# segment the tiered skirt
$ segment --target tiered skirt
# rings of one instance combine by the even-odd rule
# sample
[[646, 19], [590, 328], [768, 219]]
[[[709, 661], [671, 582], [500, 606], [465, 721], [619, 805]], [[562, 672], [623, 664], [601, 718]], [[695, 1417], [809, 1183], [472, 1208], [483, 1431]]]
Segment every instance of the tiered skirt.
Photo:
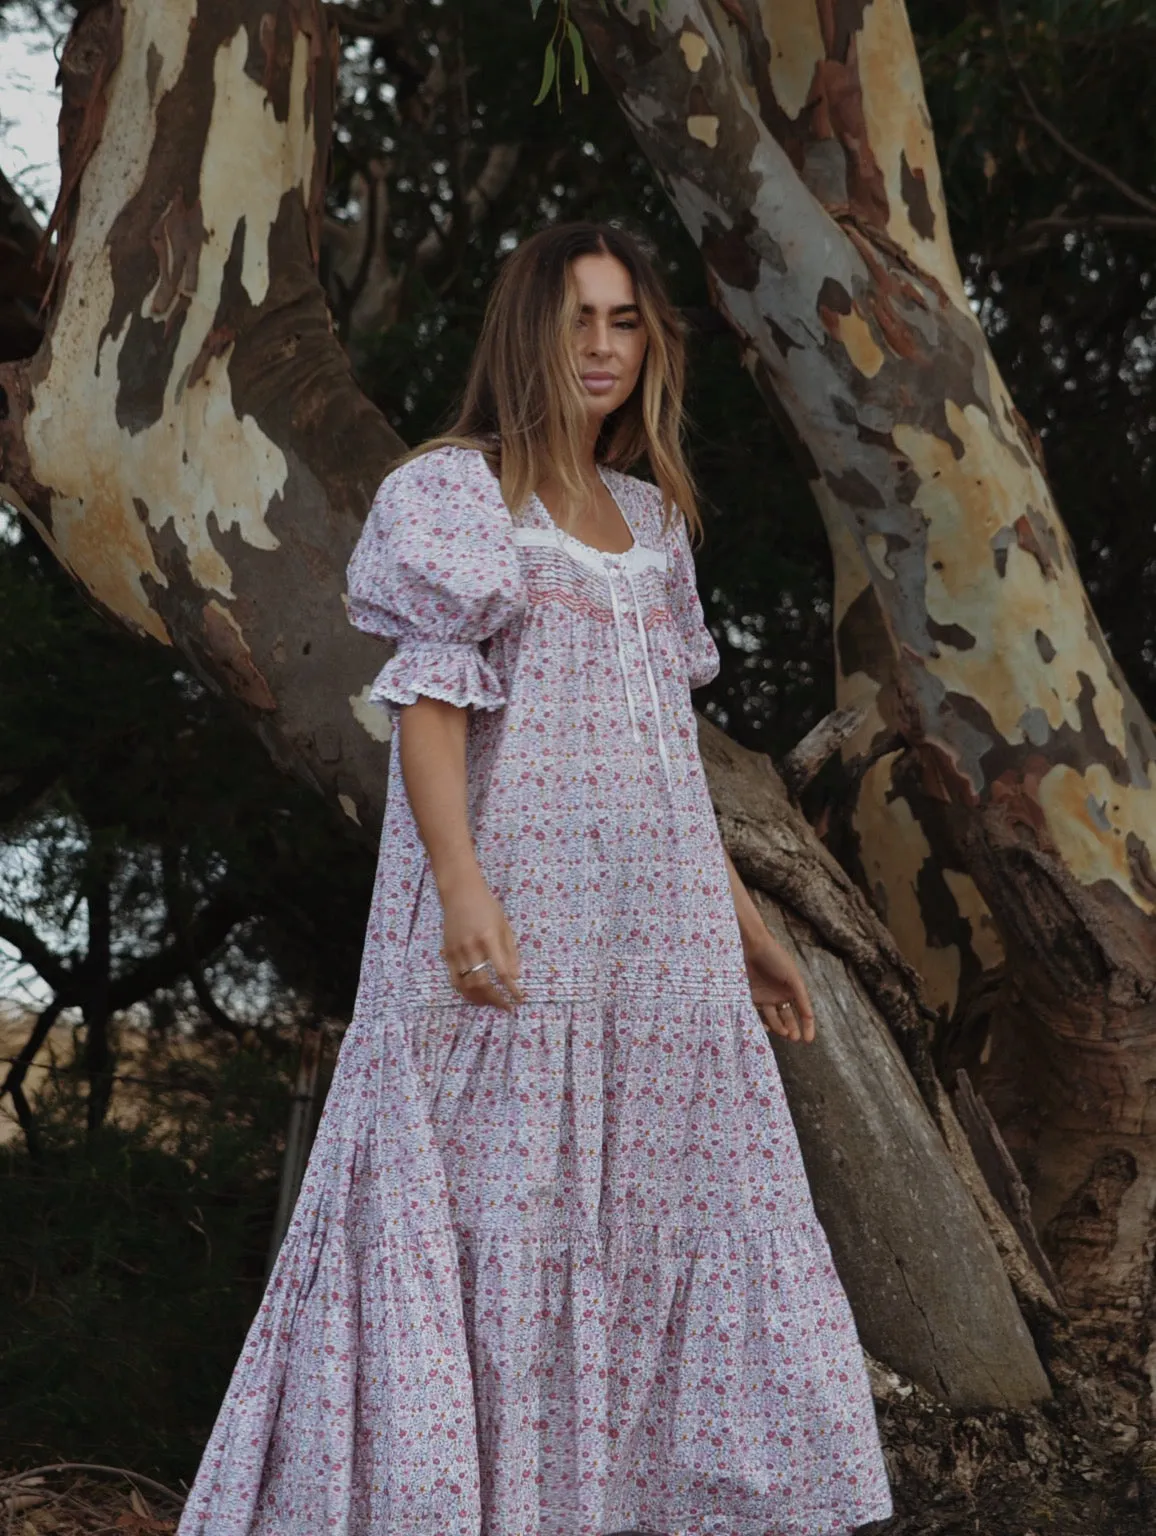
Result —
[[887, 1516], [892, 1509], [868, 1383], [852, 1316], [814, 1210], [771, 1048], [750, 998], [642, 997], [625, 990], [608, 999], [523, 1004], [513, 1013], [464, 1003], [391, 1005], [348, 1030], [292, 1222], [181, 1519], [180, 1536], [591, 1536], [629, 1529], [679, 1536], [822, 1536]]

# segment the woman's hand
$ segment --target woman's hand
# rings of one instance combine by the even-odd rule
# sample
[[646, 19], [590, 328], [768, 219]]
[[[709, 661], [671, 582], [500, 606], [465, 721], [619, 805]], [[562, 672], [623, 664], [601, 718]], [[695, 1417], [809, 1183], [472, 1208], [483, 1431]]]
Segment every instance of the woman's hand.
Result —
[[519, 983], [520, 963], [515, 937], [502, 907], [487, 885], [480, 871], [475, 874], [456, 880], [451, 888], [442, 894], [443, 916], [443, 946], [440, 952], [449, 967], [451, 985], [468, 1001], [477, 1005], [492, 1005], [511, 1012], [515, 1004], [526, 1000]]
[[724, 846], [722, 851], [732, 894], [753, 1001], [768, 1027], [781, 1037], [795, 1041], [812, 1042], [815, 1033], [813, 1009], [804, 983], [795, 962], [770, 933]]
[[803, 979], [793, 959], [763, 925], [762, 932], [744, 936], [744, 955], [753, 1000], [769, 1028], [776, 1034], [788, 1040], [810, 1042], [815, 1037], [814, 1012]]

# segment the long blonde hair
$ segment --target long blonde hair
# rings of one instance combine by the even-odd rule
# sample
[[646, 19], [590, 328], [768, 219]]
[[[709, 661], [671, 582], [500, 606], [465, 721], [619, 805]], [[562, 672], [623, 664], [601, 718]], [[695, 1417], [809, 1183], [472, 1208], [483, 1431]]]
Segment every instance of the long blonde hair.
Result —
[[685, 518], [690, 537], [700, 540], [703, 530], [693, 480], [682, 450], [686, 353], [683, 322], [640, 244], [627, 232], [610, 224], [576, 221], [548, 227], [527, 238], [505, 258], [489, 296], [480, 333], [456, 416], [446, 429], [404, 454], [391, 468], [444, 445], [481, 450], [498, 479], [506, 505], [517, 518], [539, 483], [551, 473], [572, 516], [585, 497], [584, 460], [586, 401], [572, 351], [572, 337], [580, 306], [570, 266], [580, 255], [609, 254], [621, 262], [630, 275], [648, 343], [640, 377], [630, 396], [604, 422], [594, 451], [597, 463], [626, 472], [645, 454], [663, 498], [664, 527], [669, 527], [677, 511]]

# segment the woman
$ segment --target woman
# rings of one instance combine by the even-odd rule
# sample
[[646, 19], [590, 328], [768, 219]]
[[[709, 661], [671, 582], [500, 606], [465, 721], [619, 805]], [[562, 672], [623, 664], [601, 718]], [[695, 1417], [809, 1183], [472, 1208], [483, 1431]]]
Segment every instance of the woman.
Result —
[[[407, 458], [384, 480], [348, 570], [351, 620], [397, 645], [371, 693], [394, 717], [396, 750], [359, 994], [292, 1223], [188, 1501], [180, 1532], [256, 1532], [263, 1536], [601, 1536], [627, 1527], [674, 1536], [820, 1536], [888, 1515], [891, 1506], [861, 1350], [811, 1199], [763, 1020], [786, 1040], [813, 1039], [812, 1009], [797, 969], [765, 928], [718, 836], [698, 749], [689, 690], [715, 676], [719, 659], [697, 598], [688, 530], [700, 526], [680, 445], [684, 353], [677, 317], [637, 244], [613, 227], [574, 223], [538, 233], [508, 256], [491, 298], [455, 428]], [[624, 472], [646, 454], [658, 486]]]

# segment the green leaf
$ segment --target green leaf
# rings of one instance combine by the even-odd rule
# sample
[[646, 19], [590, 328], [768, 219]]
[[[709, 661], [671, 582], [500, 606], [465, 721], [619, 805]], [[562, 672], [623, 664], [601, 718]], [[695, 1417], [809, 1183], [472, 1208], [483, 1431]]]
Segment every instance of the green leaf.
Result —
[[575, 83], [580, 85], [583, 94], [589, 94], [589, 77], [584, 55], [583, 39], [577, 27], [572, 21], [567, 21], [567, 33], [574, 56]]
[[530, 0], [530, 4], [532, 19], [536, 20], [537, 16], [542, 4], [542, 0]]
[[537, 106], [544, 100], [554, 79], [556, 66], [556, 59], [553, 38], [547, 44], [544, 60], [543, 74], [539, 92], [532, 105]]

